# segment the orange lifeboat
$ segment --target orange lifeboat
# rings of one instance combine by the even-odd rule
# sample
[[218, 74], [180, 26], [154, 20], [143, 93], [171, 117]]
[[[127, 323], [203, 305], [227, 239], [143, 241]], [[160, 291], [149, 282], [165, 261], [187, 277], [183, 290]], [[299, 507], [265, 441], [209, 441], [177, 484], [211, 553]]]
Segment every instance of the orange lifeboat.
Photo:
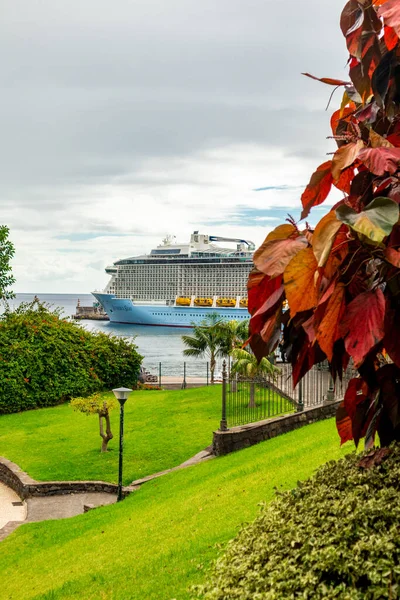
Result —
[[177, 298], [176, 299], [176, 305], [179, 306], [190, 306], [191, 300], [189, 297], [179, 297]]
[[199, 297], [194, 299], [194, 305], [196, 306], [211, 307], [213, 302], [212, 299], [213, 298], [207, 298]]
[[229, 308], [234, 308], [236, 305], [236, 300], [233, 298], [229, 298], [221, 297], [216, 300], [216, 304], [218, 307]]
[[247, 308], [248, 306], [248, 299], [246, 298], [242, 298], [239, 303], [241, 308]]

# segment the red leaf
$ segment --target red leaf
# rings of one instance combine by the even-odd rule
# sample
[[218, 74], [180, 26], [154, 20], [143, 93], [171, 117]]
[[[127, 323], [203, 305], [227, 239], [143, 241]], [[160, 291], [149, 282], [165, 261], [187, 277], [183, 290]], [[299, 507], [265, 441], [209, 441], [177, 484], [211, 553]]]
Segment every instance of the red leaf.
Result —
[[281, 335], [281, 330], [282, 312], [280, 306], [277, 311], [266, 320], [260, 332], [253, 331], [252, 326], [250, 321], [250, 333], [249, 344], [256, 357], [259, 361], [264, 357], [272, 353], [278, 345]]
[[391, 454], [392, 454], [392, 450], [389, 448], [380, 448], [375, 450], [374, 450], [362, 458], [358, 463], [359, 467], [367, 470], [379, 465]]
[[386, 139], [394, 146], [396, 147], [400, 147], [400, 132], [398, 131], [396, 131], [396, 132], [389, 135], [388, 135]]
[[283, 277], [280, 277], [269, 281], [265, 289], [262, 290], [265, 301], [259, 304], [260, 294], [256, 301], [258, 308], [252, 315], [250, 322], [250, 331], [253, 333], [260, 333], [263, 328], [266, 321], [270, 316], [276, 312], [278, 308], [281, 310], [284, 297], [284, 289], [282, 284], [275, 291], [273, 288], [275, 282], [281, 283]]
[[382, 177], [386, 173], [393, 174], [397, 171], [400, 161], [400, 148], [392, 148], [381, 147], [377, 148], [365, 148], [360, 151], [357, 158], [364, 163], [371, 172]]
[[[370, 411], [371, 393], [365, 381], [361, 378], [352, 378], [349, 383], [345, 394], [344, 403], [345, 409], [351, 420], [352, 434], [356, 447], [357, 447], [360, 439], [365, 436], [368, 428], [368, 425], [373, 415], [373, 411]], [[372, 401], [375, 394], [372, 394]]]
[[350, 82], [346, 81], [329, 78], [319, 78], [308, 73], [302, 73], [302, 75], [304, 75], [308, 77], [326, 84], [334, 86], [341, 86], [350, 85]]
[[343, 109], [339, 109], [335, 111], [332, 115], [330, 122], [333, 135], [336, 135], [337, 129], [340, 122], [347, 121], [349, 116], [356, 110], [356, 106], [352, 101], [349, 106]]
[[341, 172], [338, 180], [334, 182], [335, 187], [340, 190], [344, 192], [345, 194], [350, 195], [351, 188], [351, 184], [353, 180], [355, 175], [354, 171], [354, 167], [349, 167]]
[[389, 26], [394, 29], [394, 30], [399, 37], [400, 33], [400, 5], [398, 0], [389, 0], [378, 8], [378, 16], [384, 19], [385, 25]]
[[361, 364], [370, 350], [376, 346], [384, 337], [385, 298], [379, 287], [373, 291], [371, 290], [358, 295], [347, 307], [345, 315], [339, 329], [340, 336], [344, 338], [346, 350], [354, 360], [356, 367]]
[[303, 235], [295, 238], [268, 240], [268, 238], [254, 254], [253, 261], [257, 269], [268, 275], [272, 278], [282, 274], [289, 263], [295, 255], [309, 244]]
[[336, 413], [336, 424], [337, 430], [341, 440], [341, 445], [349, 441], [353, 440], [352, 427], [351, 420], [346, 410], [343, 401], [339, 406]]
[[388, 51], [390, 51], [396, 46], [399, 41], [399, 37], [398, 36], [393, 28], [386, 25], [384, 27], [384, 40]]
[[302, 195], [301, 198], [303, 209], [301, 216], [302, 219], [307, 217], [312, 207], [322, 204], [328, 195], [332, 185], [333, 179], [331, 171], [332, 165], [332, 161], [327, 161], [319, 166], [311, 177], [310, 181]]
[[309, 342], [304, 342], [302, 347], [296, 358], [295, 362], [293, 364], [292, 376], [293, 378], [293, 387], [295, 387], [303, 376], [307, 373], [318, 360], [317, 353], [318, 346]]
[[357, 409], [357, 405], [367, 400], [369, 393], [368, 387], [362, 378], [358, 377], [350, 380], [347, 387], [344, 398], [344, 403], [348, 416], [353, 420], [356, 414]]
[[391, 263], [394, 267], [400, 268], [400, 252], [397, 250], [393, 248], [386, 248], [384, 252], [386, 260]]
[[282, 278], [276, 278], [272, 279], [254, 268], [250, 273], [248, 281], [248, 310], [250, 314], [253, 314], [263, 303], [281, 284]]
[[332, 361], [333, 349], [334, 343], [340, 336], [338, 331], [345, 307], [345, 289], [343, 284], [339, 283], [333, 292], [328, 302], [326, 310], [323, 318], [316, 333], [317, 340], [322, 350], [326, 355], [330, 363]]
[[359, 3], [354, 0], [349, 0], [342, 11], [340, 21], [340, 26], [343, 34], [346, 38], [346, 42], [350, 55], [361, 59], [361, 35], [363, 30], [364, 12]]

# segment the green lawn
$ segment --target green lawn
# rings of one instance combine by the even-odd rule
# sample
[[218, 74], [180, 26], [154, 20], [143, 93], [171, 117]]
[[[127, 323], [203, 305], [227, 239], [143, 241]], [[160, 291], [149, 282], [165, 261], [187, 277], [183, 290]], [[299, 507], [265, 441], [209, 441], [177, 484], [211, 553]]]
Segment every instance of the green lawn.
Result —
[[[84, 479], [116, 482], [118, 467], [119, 410], [112, 412], [111, 422], [114, 438], [109, 444], [109, 453], [100, 453], [101, 439], [98, 432], [98, 419], [96, 415], [87, 416], [73, 411], [69, 404], [55, 407], [0, 416], [0, 454], [16, 463], [32, 477], [38, 480], [75, 480]], [[135, 479], [178, 465], [212, 443], [212, 430], [219, 427], [221, 400], [221, 386], [176, 391], [134, 391], [125, 406], [124, 449], [124, 482], [129, 483]]]
[[[23, 525], [0, 545], [1, 599], [30, 600], [76, 599], [83, 600], [181, 600], [189, 598], [187, 587], [203, 580], [211, 560], [216, 557], [222, 544], [234, 536], [239, 525], [254, 518], [258, 510], [258, 502], [272, 499], [274, 488], [285, 489], [294, 487], [297, 481], [309, 477], [317, 466], [329, 460], [338, 458], [354, 448], [351, 444], [341, 448], [333, 419], [314, 424], [239, 452], [170, 474], [147, 484], [120, 504], [98, 509], [68, 520]], [[25, 466], [31, 459], [21, 451], [20, 455]], [[150, 393], [148, 402], [157, 402]]]

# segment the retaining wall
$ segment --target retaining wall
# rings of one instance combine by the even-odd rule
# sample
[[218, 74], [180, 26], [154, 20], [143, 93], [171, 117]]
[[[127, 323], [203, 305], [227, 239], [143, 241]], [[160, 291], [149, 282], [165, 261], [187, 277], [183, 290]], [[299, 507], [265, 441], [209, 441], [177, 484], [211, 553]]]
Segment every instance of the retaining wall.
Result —
[[231, 452], [245, 448], [263, 441], [323, 419], [330, 418], [336, 414], [336, 410], [341, 401], [328, 402], [316, 407], [303, 410], [303, 411], [266, 420], [251, 424], [231, 428], [226, 431], [222, 431], [218, 430], [213, 433], [213, 453], [217, 456], [225, 455]]
[[[101, 481], [63, 481], [39, 482], [31, 478], [28, 474], [24, 472], [14, 463], [4, 458], [0, 457], [0, 481], [12, 489], [18, 494], [20, 498], [25, 499], [29, 497], [59, 495], [74, 493], [102, 492], [115, 494], [119, 491], [117, 485]], [[134, 491], [134, 487], [128, 486], [123, 488], [123, 495], [125, 496]]]

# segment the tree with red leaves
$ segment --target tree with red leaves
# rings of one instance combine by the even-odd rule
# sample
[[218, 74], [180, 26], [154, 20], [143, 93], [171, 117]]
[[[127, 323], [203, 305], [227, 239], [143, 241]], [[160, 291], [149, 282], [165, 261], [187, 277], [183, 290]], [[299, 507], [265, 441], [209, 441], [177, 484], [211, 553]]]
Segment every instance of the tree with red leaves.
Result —
[[[372, 447], [377, 433], [383, 446], [400, 439], [400, 105], [400, 0], [349, 0], [343, 10], [340, 22], [349, 53], [349, 82], [326, 78], [318, 79], [325, 84], [345, 89], [341, 107], [333, 113], [331, 120], [332, 135], [338, 146], [332, 158], [319, 166], [313, 174], [301, 198], [303, 209], [301, 218], [305, 219], [313, 207], [324, 203], [333, 185], [343, 193], [343, 198], [312, 229], [307, 223], [302, 227], [291, 218], [268, 234], [264, 242], [254, 255], [254, 268], [249, 276], [248, 289], [250, 320], [250, 346], [259, 360], [274, 351], [280, 339], [282, 328], [286, 353], [293, 366], [294, 384], [298, 382], [313, 365], [327, 359], [334, 379], [340, 378], [351, 358], [360, 375], [351, 381], [337, 415], [337, 424], [342, 443], [351, 439], [357, 444], [364, 436], [366, 448]], [[289, 305], [289, 311], [281, 310], [286, 299]]]

